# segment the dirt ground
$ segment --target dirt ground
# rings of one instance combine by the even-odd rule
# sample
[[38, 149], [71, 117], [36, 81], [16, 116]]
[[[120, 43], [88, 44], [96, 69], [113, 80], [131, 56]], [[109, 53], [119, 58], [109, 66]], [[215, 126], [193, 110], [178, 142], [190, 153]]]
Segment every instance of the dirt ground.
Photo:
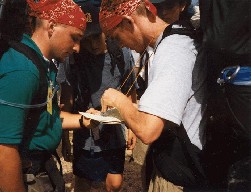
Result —
[[[130, 160], [130, 156], [127, 155], [125, 163], [124, 178], [123, 186], [122, 188], [122, 192], [143, 192], [143, 189], [141, 181], [141, 166], [133, 161], [128, 161]], [[65, 160], [61, 157], [62, 164], [63, 168], [64, 177], [66, 184], [66, 188], [67, 192], [74, 192], [74, 176], [72, 173], [72, 164], [69, 162], [63, 161]], [[105, 190], [101, 189], [92, 189], [92, 192], [102, 192]]]

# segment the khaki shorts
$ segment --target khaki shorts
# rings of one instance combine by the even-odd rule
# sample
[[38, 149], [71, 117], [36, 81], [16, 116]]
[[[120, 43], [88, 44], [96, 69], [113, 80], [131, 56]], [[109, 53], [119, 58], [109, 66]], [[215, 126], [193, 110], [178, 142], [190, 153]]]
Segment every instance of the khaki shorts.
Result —
[[155, 168], [154, 168], [152, 177], [150, 183], [149, 187], [148, 192], [181, 192], [183, 191], [183, 187], [175, 185], [172, 183], [166, 180], [162, 177], [160, 172]]

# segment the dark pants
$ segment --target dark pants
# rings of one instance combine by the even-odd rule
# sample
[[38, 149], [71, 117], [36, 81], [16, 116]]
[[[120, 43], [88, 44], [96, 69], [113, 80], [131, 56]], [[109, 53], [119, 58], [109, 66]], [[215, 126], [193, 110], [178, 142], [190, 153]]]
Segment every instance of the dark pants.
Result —
[[106, 150], [99, 152], [93, 152], [93, 153], [89, 151], [81, 149], [75, 147], [74, 150], [73, 171], [74, 175], [78, 176], [78, 177], [87, 179], [91, 181], [105, 181], [106, 178], [108, 173], [115, 174], [123, 174], [124, 169], [125, 157], [125, 149], [124, 147], [122, 148]]

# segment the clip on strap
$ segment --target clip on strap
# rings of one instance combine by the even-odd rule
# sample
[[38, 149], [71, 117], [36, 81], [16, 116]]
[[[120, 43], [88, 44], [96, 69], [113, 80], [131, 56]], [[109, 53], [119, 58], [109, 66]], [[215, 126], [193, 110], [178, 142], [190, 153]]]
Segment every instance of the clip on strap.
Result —
[[234, 79], [240, 70], [240, 66], [238, 65], [235, 66], [227, 67], [222, 70], [221, 73], [221, 77], [218, 78], [217, 81], [218, 84], [222, 85], [228, 82], [229, 82]]

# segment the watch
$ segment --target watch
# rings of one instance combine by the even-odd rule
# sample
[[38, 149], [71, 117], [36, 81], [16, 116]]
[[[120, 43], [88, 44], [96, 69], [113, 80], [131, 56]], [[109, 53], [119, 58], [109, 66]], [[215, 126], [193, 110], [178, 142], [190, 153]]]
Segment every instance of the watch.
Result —
[[83, 123], [83, 116], [82, 114], [80, 120], [79, 118], [79, 123], [81, 128], [85, 128], [84, 124]]

